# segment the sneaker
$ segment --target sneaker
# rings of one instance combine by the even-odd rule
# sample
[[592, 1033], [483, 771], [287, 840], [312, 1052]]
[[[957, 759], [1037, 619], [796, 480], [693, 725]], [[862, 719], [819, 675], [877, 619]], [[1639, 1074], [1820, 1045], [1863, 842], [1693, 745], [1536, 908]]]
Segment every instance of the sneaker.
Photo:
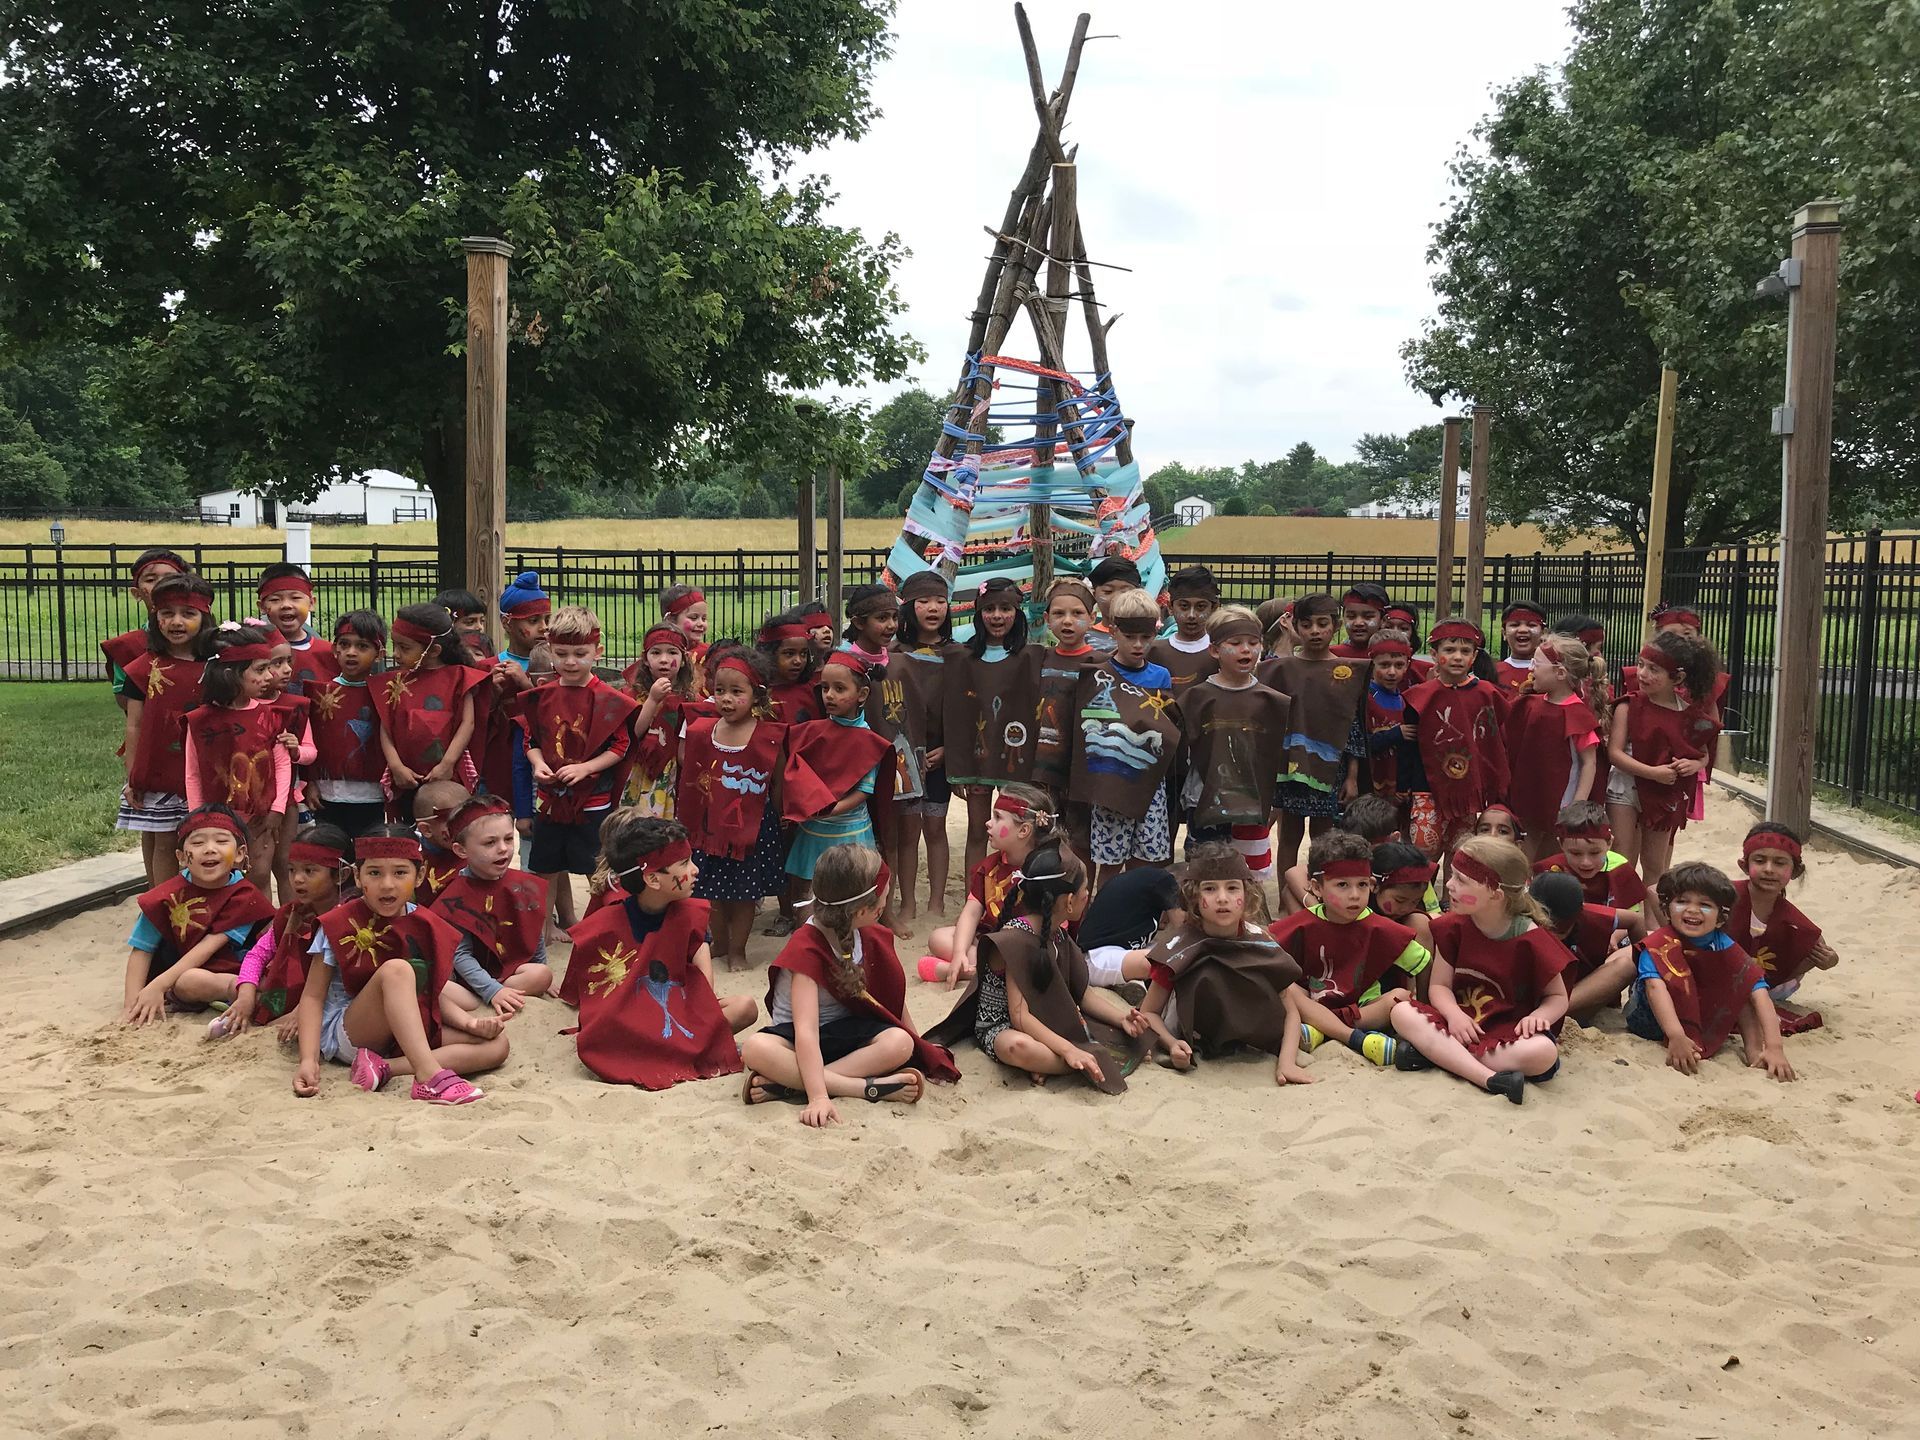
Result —
[[450, 1070], [441, 1069], [428, 1081], [414, 1083], [411, 1093], [413, 1099], [440, 1105], [465, 1105], [484, 1098], [484, 1092]]
[[357, 1050], [350, 1072], [352, 1083], [370, 1093], [379, 1091], [391, 1079], [392, 1070], [387, 1060], [370, 1049], [362, 1047]]

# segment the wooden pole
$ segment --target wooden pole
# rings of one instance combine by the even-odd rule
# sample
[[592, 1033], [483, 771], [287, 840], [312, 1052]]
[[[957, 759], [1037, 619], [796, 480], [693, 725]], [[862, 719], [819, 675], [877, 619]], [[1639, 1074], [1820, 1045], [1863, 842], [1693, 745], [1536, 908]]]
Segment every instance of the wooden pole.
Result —
[[1472, 418], [1466, 572], [1464, 584], [1464, 615], [1470, 622], [1483, 627], [1488, 486], [1490, 478], [1490, 429], [1494, 411], [1492, 406], [1476, 404], [1470, 409]]
[[[1451, 616], [1454, 609], [1454, 579], [1457, 499], [1463, 417], [1449, 416], [1443, 419], [1443, 447], [1438, 520], [1439, 526], [1434, 617], [1436, 623]], [[1420, 637], [1415, 636], [1417, 651]]]
[[827, 468], [826, 526], [826, 569], [827, 605], [837, 623], [844, 623], [843, 602], [845, 553], [844, 544], [844, 524], [845, 512], [843, 482], [838, 461], [829, 461]]
[[799, 600], [803, 602], [813, 601], [819, 597], [818, 575], [819, 559], [816, 519], [815, 476], [809, 471], [797, 482], [796, 493], [799, 560]]
[[474, 236], [462, 238], [468, 268], [466, 428], [467, 545], [466, 550], [466, 584], [484, 603], [489, 632], [497, 649], [504, 643], [497, 603], [505, 578], [507, 264], [514, 252], [512, 245], [494, 237]]
[[[1054, 328], [1059, 359], [1064, 360], [1065, 323], [1071, 278], [1077, 215], [1077, 172], [1073, 163], [1056, 163], [1052, 168], [1052, 202], [1044, 310]], [[1037, 410], [1049, 413], [1049, 418], [1036, 423], [1033, 471], [1036, 484], [1050, 483], [1055, 464], [1054, 453], [1059, 427], [1056, 407], [1072, 393], [1066, 387], [1044, 378], [1036, 388]], [[1028, 526], [1033, 549], [1033, 601], [1043, 608], [1054, 573], [1054, 559], [1050, 504], [1030, 504]], [[1065, 364], [1050, 361], [1063, 370]]]
[[1797, 284], [1790, 278], [1785, 404], [1774, 420], [1783, 445], [1783, 488], [1774, 697], [1767, 796], [1767, 816], [1808, 832], [1821, 695], [1820, 645], [1829, 489], [1837, 312], [1837, 270], [1842, 231], [1839, 201], [1824, 198], [1803, 206], [1792, 218], [1792, 261], [1797, 263]]
[[1663, 596], [1664, 572], [1669, 505], [1669, 484], [1677, 399], [1677, 370], [1663, 365], [1660, 381], [1651, 495], [1648, 516], [1643, 601], [1644, 613], [1643, 643], [1652, 635], [1651, 615]]

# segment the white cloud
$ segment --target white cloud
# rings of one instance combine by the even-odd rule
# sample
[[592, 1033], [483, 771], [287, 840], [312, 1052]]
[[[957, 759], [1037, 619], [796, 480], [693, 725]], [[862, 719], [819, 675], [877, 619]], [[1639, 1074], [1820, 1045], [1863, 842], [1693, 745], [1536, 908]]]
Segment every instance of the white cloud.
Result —
[[[1301, 438], [1339, 459], [1365, 431], [1397, 431], [1437, 419], [1439, 411], [1404, 383], [1397, 349], [1432, 308], [1424, 250], [1447, 193], [1447, 162], [1488, 107], [1491, 88], [1562, 55], [1571, 38], [1562, 9], [1548, 0], [1485, 0], [1466, 6], [1391, 0], [1328, 6], [1094, 0], [1090, 40], [1069, 113], [1067, 140], [1078, 143], [1080, 206], [1091, 257], [1132, 268], [1095, 273], [1101, 301], [1125, 315], [1112, 332], [1112, 359], [1122, 402], [1137, 420], [1142, 462], [1226, 463], [1276, 457]], [[875, 98], [883, 113], [867, 136], [814, 157], [839, 193], [835, 216], [874, 235], [896, 230], [914, 252], [899, 274], [908, 330], [929, 350], [916, 378], [938, 393], [955, 381], [989, 242], [981, 227], [999, 223], [1036, 131], [1011, 4], [969, 8], [902, 0], [892, 57], [876, 75]], [[1040, 0], [1028, 5], [1049, 86], [1054, 83], [1080, 4]], [[1070, 333], [1069, 365], [1086, 365], [1085, 333]], [[1019, 325], [1011, 349], [1032, 356], [1031, 339]]]

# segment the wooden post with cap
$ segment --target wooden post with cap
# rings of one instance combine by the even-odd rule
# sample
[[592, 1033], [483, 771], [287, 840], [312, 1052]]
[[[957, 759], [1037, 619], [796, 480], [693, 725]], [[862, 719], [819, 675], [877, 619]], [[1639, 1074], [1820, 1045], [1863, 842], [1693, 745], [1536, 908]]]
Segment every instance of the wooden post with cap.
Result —
[[[1443, 442], [1438, 519], [1439, 526], [1434, 616], [1435, 624], [1453, 614], [1457, 497], [1463, 417], [1449, 416], [1443, 419]], [[1419, 650], [1421, 637], [1415, 636], [1415, 650]]]
[[466, 351], [466, 585], [484, 604], [489, 634], [498, 650], [504, 640], [498, 602], [505, 574], [507, 290], [508, 263], [515, 251], [509, 243], [492, 236], [466, 236], [460, 241], [467, 257], [468, 287]]
[[1484, 629], [1484, 599], [1488, 488], [1490, 477], [1490, 428], [1494, 411], [1492, 406], [1476, 404], [1470, 409], [1472, 417], [1468, 530], [1463, 612], [1466, 619]]
[[1785, 402], [1773, 424], [1782, 438], [1783, 486], [1774, 696], [1766, 813], [1805, 834], [1809, 823], [1821, 695], [1820, 641], [1830, 475], [1837, 316], [1837, 272], [1842, 230], [1839, 201], [1821, 198], [1804, 206], [1793, 215], [1791, 259], [1798, 264], [1797, 285], [1790, 279]]
[[1643, 644], [1652, 637], [1653, 629], [1651, 615], [1664, 594], [1664, 569], [1669, 506], [1669, 487], [1677, 398], [1677, 371], [1670, 366], [1663, 366], [1660, 381], [1651, 492], [1647, 526], [1643, 595]]

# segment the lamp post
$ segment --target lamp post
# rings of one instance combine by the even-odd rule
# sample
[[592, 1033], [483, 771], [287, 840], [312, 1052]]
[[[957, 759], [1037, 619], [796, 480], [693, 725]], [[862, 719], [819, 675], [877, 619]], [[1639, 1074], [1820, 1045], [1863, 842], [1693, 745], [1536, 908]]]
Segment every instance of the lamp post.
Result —
[[63, 545], [66, 537], [66, 530], [62, 522], [56, 520], [49, 525], [50, 542], [57, 548]]

